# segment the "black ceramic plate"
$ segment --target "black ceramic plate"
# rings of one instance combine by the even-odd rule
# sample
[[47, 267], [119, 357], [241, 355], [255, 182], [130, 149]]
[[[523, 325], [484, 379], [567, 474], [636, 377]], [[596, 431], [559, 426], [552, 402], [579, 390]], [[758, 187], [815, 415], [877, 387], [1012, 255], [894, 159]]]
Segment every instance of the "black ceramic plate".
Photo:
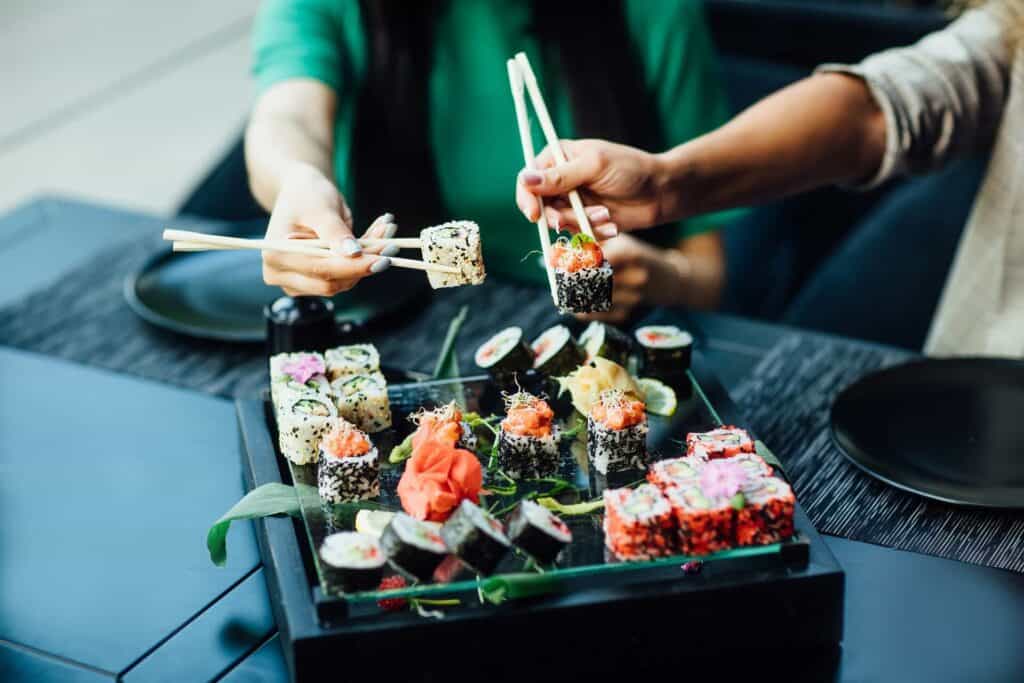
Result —
[[841, 393], [832, 406], [832, 437], [842, 451], [859, 468], [893, 486], [948, 503], [971, 506], [1024, 509], [1024, 362], [992, 359], [920, 360], [867, 375]]
[[[138, 272], [125, 279], [125, 296], [132, 309], [148, 322], [174, 332], [200, 338], [234, 342], [262, 342], [265, 337], [264, 305], [282, 295], [281, 290], [263, 283], [259, 255], [249, 251], [216, 251], [185, 253], [166, 251], [155, 255]], [[362, 324], [397, 312], [423, 291], [412, 287], [396, 286], [398, 280], [389, 273], [378, 278], [370, 278], [353, 289], [334, 297], [336, 318]]]

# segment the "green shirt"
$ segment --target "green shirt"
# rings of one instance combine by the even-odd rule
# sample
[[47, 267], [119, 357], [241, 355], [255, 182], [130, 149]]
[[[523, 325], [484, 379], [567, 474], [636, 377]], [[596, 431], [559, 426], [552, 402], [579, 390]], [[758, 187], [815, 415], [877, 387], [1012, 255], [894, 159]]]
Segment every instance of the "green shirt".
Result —
[[[434, 60], [429, 82], [430, 131], [442, 201], [453, 219], [474, 220], [481, 226], [487, 269], [497, 274], [543, 282], [545, 276], [538, 259], [523, 257], [539, 247], [535, 230], [516, 209], [513, 198], [513, 181], [524, 164], [507, 77], [506, 59], [524, 50], [537, 69], [541, 64], [538, 41], [529, 31], [530, 3], [519, 0], [452, 0], [436, 19]], [[254, 71], [260, 91], [284, 80], [303, 77], [320, 80], [338, 93], [338, 112], [335, 127], [335, 172], [337, 185], [352, 205], [358, 205], [358, 188], [350, 165], [356, 102], [367, 67], [367, 43], [358, 0], [265, 0], [257, 17], [253, 32]], [[730, 114], [717, 77], [714, 54], [699, 2], [692, 0], [626, 0], [625, 6], [628, 31], [639, 51], [646, 86], [652, 94], [662, 126], [662, 139], [672, 147], [722, 124]], [[575, 136], [567, 87], [540, 68], [537, 76], [560, 137]], [[727, 220], [720, 214], [694, 218], [678, 224], [676, 239], [719, 227]], [[543, 135], [532, 114], [536, 150], [544, 147]]]

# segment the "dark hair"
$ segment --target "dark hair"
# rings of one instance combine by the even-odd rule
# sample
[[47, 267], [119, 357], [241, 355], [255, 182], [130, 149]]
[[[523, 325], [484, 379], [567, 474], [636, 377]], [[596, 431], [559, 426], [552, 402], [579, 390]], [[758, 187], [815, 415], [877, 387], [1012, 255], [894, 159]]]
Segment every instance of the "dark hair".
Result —
[[[433, 54], [434, 19], [444, 8], [445, 0], [360, 0], [369, 46], [369, 67], [358, 105], [353, 152], [354, 165], [354, 203], [358, 226], [386, 211], [393, 211], [405, 228], [433, 224], [447, 219], [441, 199], [429, 133], [428, 83]], [[534, 0], [533, 5], [533, 28], [543, 48], [543, 62], [556, 66], [567, 85], [578, 137], [600, 137], [648, 149], [661, 148], [660, 129], [650, 95], [644, 86], [643, 71], [627, 29], [622, 0]]]

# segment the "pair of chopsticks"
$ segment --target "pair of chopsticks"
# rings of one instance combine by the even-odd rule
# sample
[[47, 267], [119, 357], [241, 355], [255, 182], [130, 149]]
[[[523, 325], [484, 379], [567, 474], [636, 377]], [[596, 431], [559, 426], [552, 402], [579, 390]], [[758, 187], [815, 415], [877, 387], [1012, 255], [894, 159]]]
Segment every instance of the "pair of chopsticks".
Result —
[[[524, 85], [529, 95], [545, 136], [555, 158], [557, 165], [567, 163], [567, 158], [561, 146], [546, 104], [527, 56], [524, 52], [518, 52], [514, 59], [507, 60], [508, 74], [515, 107], [526, 169], [535, 169], [535, 155], [527, 110], [524, 97]], [[549, 229], [544, 212], [544, 207], [542, 199], [540, 205], [541, 210], [537, 225], [545, 267], [547, 273], [552, 296], [557, 305], [557, 297], [554, 273], [549, 259], [551, 244]], [[569, 199], [581, 231], [589, 237], [595, 238], [578, 192], [574, 190], [569, 193]]]
[[[180, 230], [168, 229], [163, 232], [163, 240], [173, 242], [172, 247], [173, 251], [184, 252], [218, 250], [249, 250], [272, 251], [324, 257], [335, 255], [321, 239], [291, 239], [275, 240], [239, 238]], [[459, 275], [460, 271], [457, 267], [397, 257], [389, 257], [393, 266], [417, 270]], [[357, 240], [360, 245], [367, 248], [392, 245], [402, 248], [422, 248], [422, 241], [418, 238], [365, 238]]]

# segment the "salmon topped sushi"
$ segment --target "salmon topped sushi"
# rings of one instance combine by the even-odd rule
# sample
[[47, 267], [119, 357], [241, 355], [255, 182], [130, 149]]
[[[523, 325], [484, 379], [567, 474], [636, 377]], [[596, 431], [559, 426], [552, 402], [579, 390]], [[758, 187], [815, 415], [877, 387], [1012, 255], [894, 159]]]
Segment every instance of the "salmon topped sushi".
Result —
[[346, 503], [380, 496], [378, 451], [372, 444], [367, 435], [345, 420], [337, 417], [331, 430], [325, 434], [320, 443], [317, 476], [319, 493], [322, 500], [328, 503]]
[[613, 269], [606, 259], [599, 245], [592, 239], [581, 233], [571, 239], [561, 238], [552, 246], [549, 262], [554, 271], [557, 303], [560, 313], [584, 313], [610, 311], [612, 300]]
[[593, 467], [602, 474], [643, 467], [647, 457], [646, 438], [649, 431], [644, 403], [620, 390], [606, 390], [600, 394], [588, 417], [588, 456]]
[[553, 423], [554, 413], [546, 401], [529, 393], [521, 391], [506, 397], [506, 418], [501, 422], [498, 438], [498, 463], [502, 470], [513, 479], [534, 478], [552, 476], [557, 472], [559, 463], [559, 440], [557, 427]]

